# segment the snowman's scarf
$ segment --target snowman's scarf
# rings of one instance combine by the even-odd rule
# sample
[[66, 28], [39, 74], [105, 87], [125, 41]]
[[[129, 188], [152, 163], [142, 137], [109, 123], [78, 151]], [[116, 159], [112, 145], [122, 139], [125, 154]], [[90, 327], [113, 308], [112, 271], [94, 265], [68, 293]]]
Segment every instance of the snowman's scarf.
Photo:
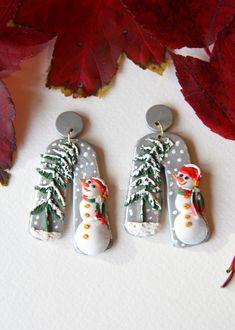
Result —
[[103, 224], [107, 224], [107, 222], [105, 214], [104, 203], [98, 202], [97, 203], [96, 198], [87, 198], [89, 197], [83, 194], [82, 196], [82, 200], [83, 199], [90, 203], [95, 203], [96, 205], [95, 204], [96, 211], [94, 212], [94, 216], [96, 216], [102, 225]]
[[94, 198], [87, 198], [89, 197], [83, 194], [82, 196], [82, 200], [83, 199], [91, 203], [95, 203], [96, 201], [96, 199]]
[[186, 198], [190, 198], [191, 202], [190, 203], [191, 209], [193, 213], [195, 216], [199, 214], [201, 216], [205, 208], [204, 203], [203, 197], [199, 188], [195, 187], [191, 190], [188, 190], [180, 188], [178, 190], [178, 194], [182, 195]]

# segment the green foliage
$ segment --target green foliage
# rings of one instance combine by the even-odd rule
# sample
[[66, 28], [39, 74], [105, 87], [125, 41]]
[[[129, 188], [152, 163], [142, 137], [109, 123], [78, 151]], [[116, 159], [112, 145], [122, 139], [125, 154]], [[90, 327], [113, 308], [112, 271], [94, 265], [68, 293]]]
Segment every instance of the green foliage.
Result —
[[75, 143], [70, 143], [67, 142], [59, 144], [57, 148], [52, 149], [53, 153], [45, 153], [41, 155], [42, 159], [43, 168], [37, 169], [38, 173], [44, 178], [46, 179], [46, 184], [43, 183], [35, 187], [41, 194], [46, 196], [41, 197], [38, 204], [31, 212], [32, 215], [39, 214], [43, 213], [45, 221], [45, 230], [48, 230], [49, 223], [51, 219], [63, 220], [63, 213], [62, 209], [65, 205], [64, 195], [64, 191], [67, 187], [68, 181], [72, 180], [73, 176], [73, 172], [74, 166], [77, 162], [79, 153], [78, 148]]
[[150, 144], [146, 145], [142, 145], [140, 148], [140, 153], [135, 157], [135, 161], [140, 162], [139, 167], [133, 170], [132, 175], [136, 179], [132, 181], [131, 186], [135, 190], [127, 199], [125, 206], [129, 205], [138, 200], [140, 200], [141, 204], [141, 211], [140, 215], [143, 222], [144, 220], [144, 206], [147, 202], [151, 208], [157, 210], [161, 210], [161, 203], [157, 200], [158, 194], [161, 190], [160, 186], [161, 184], [161, 164], [166, 154], [174, 144], [169, 138], [162, 138], [158, 140], [156, 139], [149, 138], [145, 140]]

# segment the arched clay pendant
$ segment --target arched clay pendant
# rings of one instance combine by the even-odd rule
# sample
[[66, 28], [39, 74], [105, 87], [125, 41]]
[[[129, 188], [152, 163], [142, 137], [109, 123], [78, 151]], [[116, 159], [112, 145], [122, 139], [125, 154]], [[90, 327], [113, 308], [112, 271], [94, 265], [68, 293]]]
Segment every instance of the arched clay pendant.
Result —
[[96, 155], [92, 147], [87, 142], [77, 138], [83, 126], [81, 117], [77, 113], [68, 111], [63, 113], [57, 118], [56, 125], [57, 129], [63, 138], [54, 141], [48, 146], [46, 152], [42, 156], [42, 166], [38, 171], [40, 175], [40, 183], [35, 188], [37, 192], [35, 200], [35, 204], [31, 212], [30, 223], [30, 233], [35, 237], [42, 240], [61, 238], [65, 216], [66, 198], [69, 182], [73, 183], [73, 212], [74, 246], [76, 251], [90, 255], [94, 255], [104, 251], [111, 245], [111, 232], [105, 203], [108, 195], [108, 189], [104, 181], [100, 178]]
[[[204, 211], [202, 195], [199, 190], [198, 186], [201, 176], [200, 169], [196, 166], [191, 164], [189, 153], [186, 145], [182, 138], [175, 134], [163, 132], [172, 124], [172, 114], [170, 109], [163, 105], [159, 105], [151, 107], [146, 114], [147, 125], [156, 133], [147, 135], [139, 140], [135, 149], [126, 203], [125, 216], [125, 228], [131, 235], [142, 237], [153, 235], [158, 231], [162, 206], [161, 201], [163, 192], [167, 193], [167, 201], [169, 224], [173, 245], [181, 247], [195, 245], [203, 242], [207, 240], [209, 236], [209, 230]], [[189, 174], [184, 176], [189, 177], [188, 182], [188, 188], [183, 189], [187, 191], [187, 200], [183, 195], [183, 205], [180, 204], [183, 188], [180, 185], [181, 170], [186, 173], [186, 168]], [[166, 179], [166, 190], [162, 187], [163, 175]]]

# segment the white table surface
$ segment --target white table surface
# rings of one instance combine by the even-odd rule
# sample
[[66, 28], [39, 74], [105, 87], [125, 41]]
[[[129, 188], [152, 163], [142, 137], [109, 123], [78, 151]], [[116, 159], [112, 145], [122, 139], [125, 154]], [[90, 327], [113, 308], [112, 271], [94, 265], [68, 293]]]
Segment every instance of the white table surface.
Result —
[[[14, 100], [17, 111], [16, 125], [18, 147], [9, 187], [0, 189], [0, 296], [0, 330], [7, 330], [111, 330], [195, 330], [230, 330], [235, 329], [235, 279], [226, 290], [219, 287], [226, 277], [225, 271], [235, 251], [235, 240], [234, 172], [235, 150], [234, 142], [226, 140], [211, 132], [198, 118], [191, 107], [184, 101], [172, 64], [166, 70], [163, 77], [147, 70], [142, 70], [126, 59], [121, 66], [112, 88], [103, 99], [92, 97], [85, 99], [66, 98], [58, 91], [49, 90], [43, 87], [50, 58], [50, 49], [46, 49], [34, 58], [25, 60], [20, 69], [5, 80]], [[133, 238], [125, 232], [123, 226], [124, 203], [135, 141], [149, 132], [145, 120], [145, 111], [154, 104], [165, 104], [174, 109], [175, 122], [170, 131], [180, 134], [187, 142], [194, 162], [199, 164], [204, 174], [202, 185], [209, 219], [213, 224], [213, 234], [209, 242], [196, 247], [184, 249], [174, 248], [171, 243], [166, 216], [163, 216], [161, 230], [156, 236], [146, 239]], [[114, 246], [103, 254], [96, 257], [89, 257], [76, 254], [72, 246], [72, 219], [67, 219], [64, 236], [59, 241], [41, 242], [34, 239], [28, 233], [29, 214], [34, 198], [34, 186], [38, 181], [39, 177], [35, 170], [40, 162], [40, 155], [51, 141], [58, 137], [54, 124], [58, 115], [65, 110], [77, 111], [85, 118], [85, 128], [82, 136], [95, 146], [99, 156], [101, 171], [110, 188], [109, 210], [114, 238]], [[191, 50], [195, 55], [202, 53]]]

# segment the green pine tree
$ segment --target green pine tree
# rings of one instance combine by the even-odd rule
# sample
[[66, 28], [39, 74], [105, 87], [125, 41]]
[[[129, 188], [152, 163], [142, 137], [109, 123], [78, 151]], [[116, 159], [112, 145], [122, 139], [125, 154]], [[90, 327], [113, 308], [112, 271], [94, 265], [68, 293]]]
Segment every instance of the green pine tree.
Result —
[[35, 215], [39, 214], [44, 213], [45, 225], [44, 223], [45, 231], [49, 230], [50, 221], [55, 219], [59, 220], [63, 220], [63, 215], [62, 208], [65, 207], [64, 192], [66, 188], [68, 183], [73, 177], [73, 172], [74, 166], [77, 162], [79, 153], [78, 148], [76, 144], [72, 142], [70, 143], [66, 142], [58, 145], [58, 148], [52, 149], [53, 153], [45, 153], [41, 155], [42, 159], [43, 168], [37, 169], [38, 173], [47, 180], [47, 184], [40, 184], [34, 188], [43, 194], [35, 208], [31, 211], [31, 215]]
[[146, 140], [149, 144], [148, 146], [142, 145], [140, 148], [140, 155], [139, 153], [134, 160], [139, 162], [139, 166], [132, 172], [132, 177], [137, 178], [131, 183], [131, 187], [135, 189], [134, 193], [128, 196], [125, 206], [129, 205], [138, 200], [140, 201], [140, 217], [142, 222], [146, 221], [145, 220], [145, 204], [147, 203], [150, 208], [157, 210], [161, 210], [161, 205], [157, 198], [158, 194], [161, 190], [161, 173], [160, 175], [161, 168], [161, 164], [166, 154], [170, 149], [173, 145], [173, 143], [168, 137], [157, 140], [158, 139], [148, 138]]

